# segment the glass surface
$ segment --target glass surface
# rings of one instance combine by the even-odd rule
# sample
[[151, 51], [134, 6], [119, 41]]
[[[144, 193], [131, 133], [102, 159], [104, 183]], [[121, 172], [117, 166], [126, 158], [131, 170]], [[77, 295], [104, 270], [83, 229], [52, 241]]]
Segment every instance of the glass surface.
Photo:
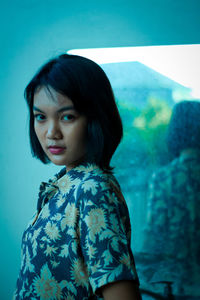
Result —
[[[196, 201], [200, 203], [200, 183], [191, 184], [185, 178], [187, 174], [179, 170], [180, 181], [186, 180], [184, 190], [181, 186], [182, 200], [178, 195], [174, 202], [175, 209], [166, 205], [167, 198], [165, 194], [160, 194], [160, 199], [156, 198], [157, 204], [151, 207], [159, 208], [157, 218], [161, 225], [155, 229], [153, 223], [148, 223], [148, 214], [152, 214], [150, 207], [150, 196], [149, 188], [152, 176], [156, 172], [162, 168], [169, 169], [174, 158], [169, 152], [167, 145], [167, 132], [173, 109], [176, 104], [183, 101], [200, 101], [200, 90], [199, 86], [200, 70], [200, 45], [181, 45], [173, 46], [138, 47], [99, 49], [93, 49], [73, 50], [68, 52], [85, 56], [94, 60], [101, 65], [111, 82], [124, 127], [124, 137], [113, 158], [112, 162], [115, 167], [115, 171], [120, 183], [129, 208], [132, 227], [132, 246], [141, 283], [141, 289], [146, 290], [143, 294], [143, 299], [169, 299], [173, 296], [177, 299], [192, 299], [200, 293], [198, 286], [199, 277], [198, 268], [200, 268], [195, 252], [200, 246], [194, 242], [195, 236], [192, 232], [195, 218], [195, 224], [200, 223], [199, 217], [194, 211], [191, 219], [184, 217], [195, 207], [191, 196], [193, 186], [196, 184]], [[180, 245], [177, 232], [188, 226], [189, 230], [185, 230], [185, 242], [181, 244], [184, 249], [179, 249]], [[162, 240], [163, 247], [158, 254], [152, 239]], [[168, 223], [163, 223], [170, 211], [176, 212], [178, 216], [168, 218]], [[168, 225], [176, 219], [176, 225], [173, 230], [169, 232]], [[184, 262], [187, 258], [191, 261], [195, 260], [191, 264]], [[167, 252], [167, 243], [170, 243], [171, 250]], [[199, 122], [198, 114], [192, 122]], [[168, 181], [175, 180], [169, 175]], [[160, 177], [160, 187], [164, 179]], [[196, 174], [200, 175], [200, 166]], [[190, 200], [191, 206], [186, 207]], [[197, 210], [200, 204], [195, 205]], [[186, 192], [190, 189], [190, 195]], [[166, 233], [170, 232], [170, 238]], [[178, 142], [174, 139], [173, 144]]]

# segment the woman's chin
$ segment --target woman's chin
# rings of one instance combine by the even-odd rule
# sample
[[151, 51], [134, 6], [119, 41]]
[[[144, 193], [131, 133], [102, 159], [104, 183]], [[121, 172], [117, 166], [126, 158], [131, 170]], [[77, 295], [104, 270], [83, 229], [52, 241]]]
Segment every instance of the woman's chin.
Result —
[[51, 157], [52, 158], [49, 158], [51, 162], [55, 165], [59, 166], [63, 166], [67, 164], [66, 163], [64, 160], [60, 159], [56, 159]]

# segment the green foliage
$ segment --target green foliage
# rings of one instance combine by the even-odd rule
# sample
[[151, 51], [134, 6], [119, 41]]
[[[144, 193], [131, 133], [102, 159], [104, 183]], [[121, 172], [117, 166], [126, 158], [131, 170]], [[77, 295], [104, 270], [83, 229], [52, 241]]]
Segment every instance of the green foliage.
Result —
[[121, 176], [127, 174], [127, 168], [134, 170], [148, 166], [154, 166], [164, 164], [168, 161], [168, 157], [165, 138], [167, 126], [171, 115], [171, 109], [165, 101], [153, 98], [150, 98], [147, 102], [146, 106], [142, 109], [137, 108], [132, 105], [122, 101], [123, 100], [118, 100], [118, 105], [124, 128], [124, 136], [121, 144], [116, 152], [113, 160], [115, 165], [122, 170]]
[[146, 150], [152, 164], [162, 164], [167, 162], [168, 158], [166, 144], [166, 131], [171, 115], [171, 109], [165, 101], [153, 98], [151, 98], [147, 103], [146, 107], [142, 110], [139, 116], [135, 118], [133, 122], [133, 126], [137, 129], [141, 138], [141, 142], [144, 146]]

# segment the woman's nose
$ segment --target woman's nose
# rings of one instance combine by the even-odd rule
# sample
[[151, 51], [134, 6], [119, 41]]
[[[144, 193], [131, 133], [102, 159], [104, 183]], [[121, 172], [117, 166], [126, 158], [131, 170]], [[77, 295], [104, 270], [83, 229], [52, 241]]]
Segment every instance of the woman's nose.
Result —
[[62, 133], [60, 129], [59, 124], [56, 123], [58, 122], [52, 122], [48, 124], [47, 132], [46, 137], [49, 139], [61, 139], [62, 137]]

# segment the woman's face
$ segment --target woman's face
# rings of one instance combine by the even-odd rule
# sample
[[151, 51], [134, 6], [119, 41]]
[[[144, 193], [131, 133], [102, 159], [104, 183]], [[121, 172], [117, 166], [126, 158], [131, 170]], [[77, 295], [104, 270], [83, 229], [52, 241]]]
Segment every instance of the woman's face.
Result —
[[53, 164], [58, 165], [65, 165], [68, 171], [78, 164], [84, 157], [86, 153], [87, 120], [86, 117], [78, 113], [75, 109], [72, 101], [68, 97], [61, 94], [50, 88], [50, 92], [44, 87], [39, 88], [34, 95], [33, 107], [34, 121], [34, 128], [38, 139], [45, 153]]

